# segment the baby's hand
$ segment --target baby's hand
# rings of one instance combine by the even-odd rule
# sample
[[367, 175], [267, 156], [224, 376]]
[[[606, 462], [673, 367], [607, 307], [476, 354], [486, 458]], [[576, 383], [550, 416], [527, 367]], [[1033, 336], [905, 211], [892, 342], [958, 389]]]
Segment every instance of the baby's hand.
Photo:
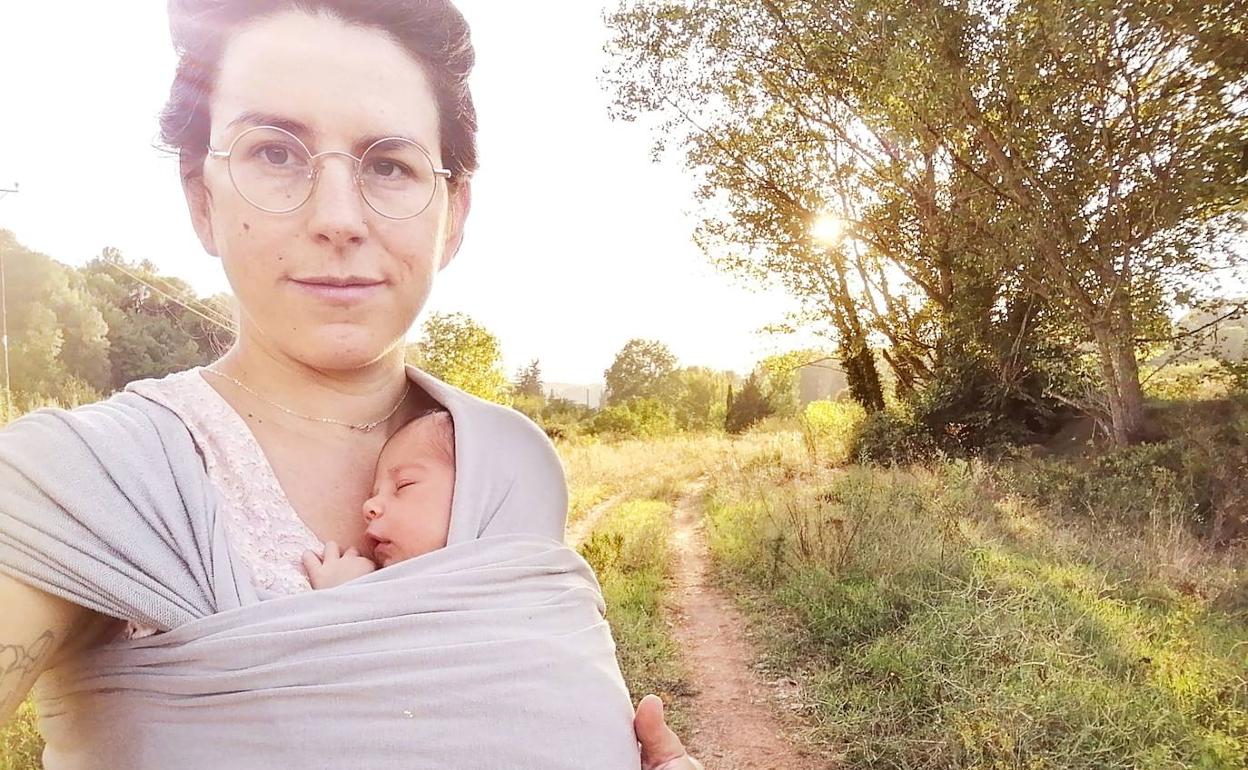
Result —
[[356, 578], [369, 574], [377, 569], [373, 561], [359, 554], [354, 546], [341, 553], [338, 544], [332, 540], [325, 543], [323, 557], [310, 550], [305, 551], [302, 557], [302, 562], [308, 574], [313, 589], [331, 588]]

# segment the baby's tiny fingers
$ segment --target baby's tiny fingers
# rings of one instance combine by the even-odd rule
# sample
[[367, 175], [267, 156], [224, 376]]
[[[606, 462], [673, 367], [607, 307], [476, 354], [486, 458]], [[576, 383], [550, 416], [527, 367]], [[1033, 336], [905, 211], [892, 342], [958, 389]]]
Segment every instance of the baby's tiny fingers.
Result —
[[310, 574], [316, 569], [322, 566], [321, 560], [313, 550], [305, 550], [301, 558], [302, 563], [305, 569]]
[[325, 543], [324, 550], [324, 558], [337, 558], [341, 556], [339, 545], [334, 541], [330, 540]]
[[359, 552], [355, 546], [350, 546], [347, 550], [343, 552], [343, 558], [360, 556]]

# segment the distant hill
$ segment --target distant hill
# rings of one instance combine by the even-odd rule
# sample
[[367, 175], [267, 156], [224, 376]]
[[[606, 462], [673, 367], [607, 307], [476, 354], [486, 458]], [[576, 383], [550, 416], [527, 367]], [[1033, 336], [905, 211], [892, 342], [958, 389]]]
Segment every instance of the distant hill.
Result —
[[543, 382], [543, 388], [548, 398], [562, 398], [582, 404], [587, 404], [592, 408], [598, 408], [601, 402], [604, 385], [599, 383], [587, 385], [582, 384]]
[[[1214, 357], [1243, 362], [1248, 356], [1248, 312], [1237, 318], [1226, 320], [1200, 333], [1202, 343], [1183, 353], [1176, 361], [1182, 363]], [[1248, 302], [1246, 299], [1230, 300], [1216, 307], [1191, 312], [1175, 323], [1175, 334], [1201, 328], [1230, 312], [1239, 303]], [[1168, 358], [1175, 350], [1171, 348], [1157, 356], [1151, 364]], [[1180, 346], [1185, 346], [1192, 343], [1193, 339], [1184, 339]]]

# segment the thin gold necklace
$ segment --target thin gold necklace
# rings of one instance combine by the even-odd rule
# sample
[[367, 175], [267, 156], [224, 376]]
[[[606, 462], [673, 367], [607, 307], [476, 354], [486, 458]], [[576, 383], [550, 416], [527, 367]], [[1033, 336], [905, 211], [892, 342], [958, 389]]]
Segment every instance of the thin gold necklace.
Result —
[[412, 381], [408, 379], [404, 392], [400, 398], [386, 415], [377, 420], [367, 423], [357, 424], [331, 418], [306, 415], [290, 409], [261, 395], [238, 379], [221, 371], [206, 366], [201, 369], [231, 382], [254, 397], [290, 415], [301, 419], [346, 427], [361, 432], [368, 432], [390, 419], [398, 411], [409, 395]]

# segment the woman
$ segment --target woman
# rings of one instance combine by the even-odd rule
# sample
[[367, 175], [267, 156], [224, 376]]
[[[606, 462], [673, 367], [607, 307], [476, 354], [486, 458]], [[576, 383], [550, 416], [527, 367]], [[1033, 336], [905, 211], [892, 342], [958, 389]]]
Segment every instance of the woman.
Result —
[[[0, 580], [0, 642], [6, 655], [0, 677], [0, 718], [8, 718], [43, 670], [74, 671], [77, 661], [90, 658], [94, 667], [119, 638], [126, 656], [154, 655], [189, 617], [199, 624], [246, 610], [247, 596], [291, 604], [303, 601], [298, 559], [305, 546], [330, 540], [371, 552], [358, 511], [370, 490], [373, 463], [386, 439], [414, 417], [432, 409], [449, 408], [457, 424], [487, 412], [455, 391], [403, 366], [404, 336], [426, 303], [436, 274], [452, 260], [462, 240], [476, 162], [475, 113], [466, 80], [474, 59], [465, 22], [447, 0], [363, 3], [342, 1], [171, 0], [171, 26], [181, 62], [162, 123], [164, 139], [179, 152], [184, 189], [194, 227], [207, 252], [221, 259], [240, 306], [239, 333], [235, 346], [211, 367], [136, 386], [133, 394], [162, 405], [184, 426], [207, 467], [209, 483], [200, 491], [196, 478], [161, 476], [192, 510], [225, 510], [207, 534], [181, 521], [159, 520], [169, 558], [177, 562], [193, 547], [207, 569], [227, 571], [191, 581], [196, 601], [170, 603], [162, 591], [183, 577], [171, 565], [146, 563], [126, 535], [108, 546], [127, 558], [93, 564], [103, 577], [88, 580], [85, 569], [37, 574], [22, 566], [34, 541], [47, 542], [46, 554], [62, 553], [68, 543], [89, 549], [109, 519], [64, 538], [38, 521], [21, 520], [20, 500], [5, 499], [10, 516]], [[505, 433], [529, 472], [497, 493], [487, 521], [454, 521], [462, 540], [494, 533], [562, 537], [562, 492], [516, 506], [528, 477], [562, 480], [548, 445], [493, 411], [479, 423]], [[634, 722], [644, 767], [697, 768], [663, 721], [661, 703], [649, 696], [639, 706]], [[142, 428], [131, 447], [113, 427], [99, 428], [98, 414], [72, 427], [92, 441], [139, 477], [165, 460], [139, 446], [153, 431]], [[10, 439], [13, 486], [48, 471], [47, 486], [68, 486], [81, 475], [68, 454], [27, 467]], [[109, 581], [138, 581], [154, 599], [114, 605], [92, 593]], [[123, 714], [96, 716], [99, 743], [133, 728]], [[99, 502], [117, 486], [140, 498], [123, 473], [98, 488], [94, 477], [82, 482]], [[39, 424], [18, 425], [26, 455], [43, 439]], [[182, 441], [161, 422], [159, 451], [173, 457]], [[238, 561], [223, 568], [221, 554], [217, 528], [225, 532]], [[68, 527], [79, 527], [99, 515], [86, 505]], [[61, 675], [47, 688], [62, 693], [78, 686]], [[231, 753], [231, 764], [245, 763], [245, 745]], [[91, 756], [56, 759], [91, 767]], [[107, 662], [120, 667], [137, 665], [128, 657]], [[240, 595], [221, 598], [223, 584]], [[55, 557], [41, 565], [56, 572]]]

